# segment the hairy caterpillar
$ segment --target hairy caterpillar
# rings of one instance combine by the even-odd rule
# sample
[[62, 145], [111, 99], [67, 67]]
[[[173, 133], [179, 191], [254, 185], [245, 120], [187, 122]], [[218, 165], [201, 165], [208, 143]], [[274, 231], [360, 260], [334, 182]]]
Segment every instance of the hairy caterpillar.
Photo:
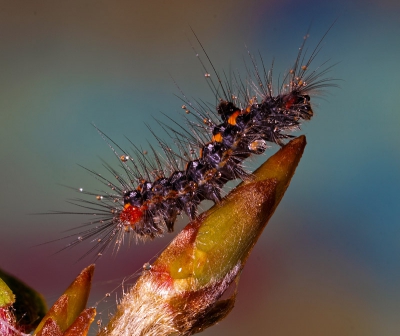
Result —
[[[109, 179], [91, 170], [88, 170], [109, 189], [102, 194], [79, 191], [97, 199], [88, 200], [80, 199], [77, 205], [87, 210], [84, 214], [96, 216], [89, 224], [94, 226], [84, 231], [65, 248], [73, 246], [84, 240], [92, 239], [95, 243], [88, 253], [95, 251], [99, 257], [115, 241], [114, 249], [118, 250], [127, 235], [142, 240], [151, 239], [173, 231], [176, 219], [183, 211], [191, 219], [196, 218], [198, 205], [204, 200], [221, 201], [221, 189], [228, 181], [248, 178], [252, 175], [243, 168], [242, 162], [253, 154], [263, 154], [269, 143], [284, 144], [285, 139], [294, 137], [286, 132], [298, 129], [302, 120], [310, 120], [313, 115], [311, 97], [325, 87], [334, 86], [333, 79], [326, 76], [332, 66], [326, 66], [326, 62], [314, 70], [309, 68], [321, 49], [321, 44], [330, 27], [307, 58], [304, 49], [308, 34], [304, 39], [293, 65], [284, 77], [281, 84], [275, 89], [272, 77], [273, 67], [267, 70], [261, 60], [261, 68], [249, 52], [253, 68], [249, 73], [249, 79], [244, 81], [238, 76], [234, 76], [233, 84], [223, 80], [215, 69], [199, 40], [197, 39], [213, 70], [211, 75], [201, 61], [208, 83], [219, 103], [210, 110], [210, 106], [202, 103], [191, 103], [182, 92], [184, 104], [181, 108], [193, 118], [186, 117], [188, 128], [175, 122], [175, 129], [163, 123], [159, 122], [173, 140], [176, 146], [175, 151], [153, 132], [164, 154], [158, 154], [155, 148], [151, 147], [152, 159], [133, 143], [133, 155], [124, 150], [99, 130], [119, 160], [122, 174], [107, 164], [107, 169], [116, 179]], [[214, 75], [218, 81], [213, 81]]]

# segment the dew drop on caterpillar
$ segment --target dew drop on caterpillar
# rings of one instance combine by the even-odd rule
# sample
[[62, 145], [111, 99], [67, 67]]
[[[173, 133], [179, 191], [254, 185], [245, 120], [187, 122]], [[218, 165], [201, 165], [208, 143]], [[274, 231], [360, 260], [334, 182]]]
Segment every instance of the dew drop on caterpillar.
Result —
[[[93, 220], [83, 226], [88, 227], [64, 248], [72, 247], [87, 239], [95, 243], [85, 255], [93, 252], [100, 256], [112, 245], [114, 252], [119, 250], [124, 240], [151, 240], [173, 230], [178, 216], [184, 213], [192, 220], [198, 215], [198, 207], [203, 200], [220, 202], [224, 185], [230, 181], [249, 178], [252, 174], [243, 167], [243, 162], [251, 156], [263, 154], [271, 142], [282, 146], [286, 140], [294, 137], [290, 132], [299, 129], [302, 121], [308, 121], [313, 117], [312, 98], [328, 87], [336, 86], [333, 78], [326, 77], [332, 66], [325, 62], [314, 68], [314, 61], [321, 49], [322, 42], [329, 31], [331, 26], [308, 55], [304, 49], [309, 35], [305, 36], [293, 65], [285, 74], [280, 84], [273, 83], [273, 66], [267, 70], [262, 58], [258, 60], [248, 51], [252, 68], [247, 70], [246, 81], [234, 73], [232, 82], [219, 75], [199, 39], [194, 35], [206, 59], [206, 63], [199, 57], [206, 81], [218, 103], [214, 106], [201, 102], [190, 101], [181, 89], [182, 110], [184, 114], [185, 126], [167, 117], [171, 123], [158, 122], [170, 138], [173, 146], [162, 139], [148, 126], [149, 130], [158, 142], [162, 155], [151, 144], [149, 153], [130, 141], [133, 151], [124, 150], [99, 129], [95, 127], [114, 153], [119, 163], [118, 170], [106, 164], [110, 177], [105, 177], [92, 170], [85, 168], [108, 189], [101, 193], [88, 192], [81, 188], [76, 190], [90, 199], [78, 199], [73, 203], [85, 210], [78, 213], [92, 216]], [[56, 212], [60, 214], [72, 214], [69, 212]]]

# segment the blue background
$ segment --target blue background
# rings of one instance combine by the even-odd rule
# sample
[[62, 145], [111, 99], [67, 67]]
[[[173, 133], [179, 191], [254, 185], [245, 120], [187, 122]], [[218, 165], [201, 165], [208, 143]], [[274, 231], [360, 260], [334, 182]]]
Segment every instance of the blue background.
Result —
[[[77, 261], [90, 246], [88, 242], [76, 248], [52, 255], [68, 242], [62, 241], [36, 247], [32, 246], [65, 236], [64, 231], [76, 226], [84, 219], [75, 216], [42, 216], [30, 214], [52, 210], [78, 210], [65, 202], [77, 194], [59, 184], [94, 190], [100, 185], [77, 164], [102, 172], [101, 158], [115, 163], [112, 153], [91, 124], [93, 122], [117, 142], [129, 148], [125, 135], [136, 144], [146, 146], [151, 136], [143, 124], [155, 125], [153, 118], [162, 112], [179, 119], [181, 101], [173, 95], [179, 93], [170, 74], [188, 96], [212, 102], [213, 97], [206, 84], [203, 73], [187, 39], [193, 41], [192, 26], [206, 48], [217, 69], [245, 71], [243, 58], [248, 62], [246, 47], [255, 55], [259, 51], [268, 65], [275, 56], [276, 76], [291, 68], [304, 35], [311, 23], [309, 48], [313, 48], [334, 20], [339, 19], [325, 40], [315, 66], [329, 59], [332, 63], [340, 62], [329, 75], [341, 79], [339, 89], [330, 89], [324, 97], [314, 99], [315, 118], [296, 134], [306, 134], [308, 142], [305, 153], [287, 193], [256, 247], [242, 275], [236, 307], [229, 317], [217, 326], [206, 331], [203, 335], [363, 335], [397, 335], [400, 328], [400, 279], [399, 172], [400, 164], [399, 107], [400, 4], [396, 1], [332, 1], [325, 3], [314, 1], [157, 1], [147, 1], [4, 1], [0, 2], [0, 155], [1, 159], [0, 266], [42, 292], [51, 305], [90, 259]], [[121, 296], [120, 284], [165, 247], [173, 236], [168, 235], [152, 243], [130, 246], [114, 256], [109, 253], [97, 262], [90, 306], [117, 287], [109, 299], [98, 306], [99, 318], [105, 320], [115, 305], [115, 298]]]

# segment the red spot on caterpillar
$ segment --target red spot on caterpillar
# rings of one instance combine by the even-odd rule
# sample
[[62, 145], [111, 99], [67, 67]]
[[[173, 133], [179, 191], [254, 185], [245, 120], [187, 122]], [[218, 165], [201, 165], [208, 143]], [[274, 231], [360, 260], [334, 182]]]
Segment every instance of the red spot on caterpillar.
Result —
[[129, 204], [125, 204], [123, 211], [120, 214], [120, 219], [125, 225], [129, 225], [134, 226], [143, 216], [144, 211], [146, 207], [136, 207]]
[[286, 109], [290, 109], [292, 107], [296, 100], [296, 96], [291, 95], [293, 96], [289, 97], [290, 98], [286, 101], [285, 106]]

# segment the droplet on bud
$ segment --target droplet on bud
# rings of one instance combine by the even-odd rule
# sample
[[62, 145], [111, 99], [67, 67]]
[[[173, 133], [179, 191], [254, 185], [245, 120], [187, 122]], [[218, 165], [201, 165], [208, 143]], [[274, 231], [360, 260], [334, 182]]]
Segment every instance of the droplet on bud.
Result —
[[143, 270], [147, 271], [151, 270], [152, 267], [149, 263], [145, 263], [143, 266]]

